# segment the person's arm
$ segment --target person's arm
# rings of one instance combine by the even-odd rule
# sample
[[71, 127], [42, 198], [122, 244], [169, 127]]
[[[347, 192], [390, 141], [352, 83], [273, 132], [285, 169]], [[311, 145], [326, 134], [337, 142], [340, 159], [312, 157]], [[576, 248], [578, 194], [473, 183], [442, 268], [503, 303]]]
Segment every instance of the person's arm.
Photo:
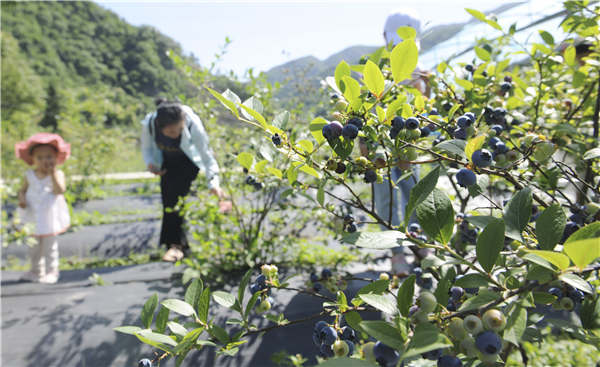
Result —
[[154, 174], [158, 175], [162, 175], [167, 171], [163, 170], [160, 170], [160, 167], [157, 167], [153, 159], [152, 148], [152, 137], [149, 130], [149, 125], [151, 121], [153, 114], [149, 113], [141, 123], [142, 127], [140, 142], [141, 140], [141, 150], [144, 161], [146, 163], [148, 171]]
[[28, 188], [28, 181], [26, 177], [26, 175], [21, 186], [21, 187], [18, 192], [19, 207], [24, 208], [28, 207], [27, 206], [26, 199], [26, 192]]
[[190, 109], [185, 111], [192, 120], [191, 129], [191, 137], [193, 142], [201, 156], [203, 164], [205, 168], [205, 173], [209, 183], [209, 189], [214, 193], [220, 191], [219, 170], [218, 164], [210, 148], [208, 136], [199, 117]]
[[51, 176], [53, 188], [53, 193], [57, 195], [63, 194], [66, 190], [66, 183], [65, 176], [62, 170], [56, 170], [56, 166], [52, 167]]

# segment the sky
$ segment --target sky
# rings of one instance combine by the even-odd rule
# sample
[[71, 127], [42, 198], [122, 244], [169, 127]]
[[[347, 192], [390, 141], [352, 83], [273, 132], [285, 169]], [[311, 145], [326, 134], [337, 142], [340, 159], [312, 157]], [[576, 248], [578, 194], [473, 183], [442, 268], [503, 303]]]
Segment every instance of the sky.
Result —
[[392, 11], [401, 7], [408, 7], [417, 11], [425, 24], [434, 25], [466, 21], [472, 18], [463, 8], [472, 8], [482, 11], [495, 8], [502, 1], [478, 0], [466, 0], [444, 1], [440, 0], [352, 1], [329, 0], [325, 1], [233, 1], [223, 0], [218, 2], [212, 1], [95, 1], [102, 6], [111, 10], [132, 25], [150, 25], [180, 43], [185, 54], [194, 54], [203, 66], [207, 66], [215, 60], [215, 55], [221, 51], [227, 37], [231, 40], [226, 53], [217, 64], [217, 70], [224, 73], [231, 70], [241, 77], [249, 67], [257, 72], [266, 71], [273, 67], [298, 58], [311, 55], [321, 60], [350, 46], [361, 45], [377, 46], [383, 44], [382, 31], [386, 16]]

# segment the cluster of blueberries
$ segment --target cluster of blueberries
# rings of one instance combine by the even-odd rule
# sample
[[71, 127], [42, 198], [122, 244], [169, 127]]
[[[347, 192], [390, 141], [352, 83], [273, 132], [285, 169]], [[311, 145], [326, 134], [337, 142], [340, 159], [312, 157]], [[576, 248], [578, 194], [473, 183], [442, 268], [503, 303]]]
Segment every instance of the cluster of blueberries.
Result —
[[338, 330], [324, 321], [319, 321], [314, 325], [312, 337], [313, 342], [318, 349], [319, 347], [319, 355], [324, 358], [348, 356], [350, 356], [354, 353], [356, 338], [356, 334], [354, 330], [348, 326], [345, 326]]
[[427, 238], [422, 232], [421, 226], [417, 223], [410, 223], [407, 228], [409, 236], [421, 241], [426, 242]]
[[463, 288], [456, 286], [452, 286], [449, 290], [448, 292], [450, 297], [448, 301], [448, 303], [446, 307], [448, 311], [452, 311], [453, 312], [457, 311], [461, 304], [461, 300], [464, 294], [465, 294], [465, 290]]
[[469, 223], [464, 219], [465, 217], [463, 213], [458, 213], [456, 217], [457, 221], [459, 221], [458, 230], [459, 235], [461, 243], [466, 243], [475, 244], [477, 239], [478, 232], [477, 228], [471, 227]]
[[260, 190], [264, 187], [263, 183], [256, 180], [256, 178], [251, 175], [248, 175], [245, 180], [245, 184], [249, 185], [254, 187], [255, 190]]
[[433, 278], [430, 276], [423, 276], [423, 272], [422, 268], [418, 267], [417, 267], [413, 269], [413, 274], [415, 274], [416, 278], [416, 284], [420, 287], [424, 289], [431, 289], [433, 286]]
[[321, 272], [321, 276], [319, 279], [319, 276], [315, 273], [314, 272], [310, 274], [310, 280], [312, 284], [313, 289], [315, 292], [319, 292], [322, 290], [323, 286], [320, 282], [322, 280], [326, 281], [330, 279], [333, 275], [331, 270], [327, 268], [323, 268]]
[[468, 135], [467, 130], [470, 127], [475, 123], [476, 119], [476, 115], [472, 112], [468, 112], [463, 115], [457, 118], [456, 122], [457, 126], [453, 131], [453, 136], [455, 139], [466, 140]]
[[271, 139], [273, 143], [276, 147], [280, 147], [282, 145], [282, 141], [280, 135], [278, 133], [274, 133], [276, 134], [272, 135]]
[[255, 281], [249, 284], [249, 289], [252, 295], [260, 291], [267, 289], [267, 295], [270, 295], [270, 289], [266, 283], [266, 277], [264, 274], [260, 274], [255, 280]]
[[573, 287], [567, 284], [566, 287], [558, 288], [560, 287], [553, 287], [548, 289], [548, 293], [557, 297], [557, 301], [553, 305], [554, 308], [559, 309], [563, 309], [569, 311], [573, 310], [574, 308], [584, 300], [584, 293], [580, 290]]
[[364, 124], [363, 118], [359, 117], [353, 117], [348, 119], [346, 124], [342, 126], [342, 124], [336, 121], [333, 121], [326, 125], [322, 129], [322, 133], [325, 138], [329, 141], [337, 139], [341, 136], [348, 140], [354, 140], [358, 135], [359, 131], [363, 128]]
[[351, 215], [349, 214], [344, 217], [344, 229], [349, 233], [353, 233], [357, 231], [357, 227], [355, 223], [354, 217]]

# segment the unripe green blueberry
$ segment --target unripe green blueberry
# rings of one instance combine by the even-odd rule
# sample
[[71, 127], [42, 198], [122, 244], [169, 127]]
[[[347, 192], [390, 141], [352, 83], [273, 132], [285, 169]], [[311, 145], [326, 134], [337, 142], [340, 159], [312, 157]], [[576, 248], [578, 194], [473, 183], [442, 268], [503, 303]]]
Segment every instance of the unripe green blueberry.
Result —
[[419, 310], [412, 315], [411, 314], [411, 319], [418, 323], [424, 323], [429, 321], [428, 313], [425, 312], [421, 310]]
[[564, 309], [568, 311], [574, 310], [573, 309], [575, 305], [573, 301], [570, 297], [566, 297], [565, 295], [560, 301], [560, 307]]
[[478, 316], [474, 315], [469, 315], [465, 317], [463, 321], [463, 325], [466, 331], [473, 335], [476, 335], [482, 331], [483, 331], [483, 325], [481, 320]]
[[340, 112], [345, 112], [348, 105], [348, 101], [347, 103], [346, 101], [341, 99], [337, 101], [335, 105], [335, 109]]
[[262, 301], [257, 308], [257, 312], [260, 313], [264, 313], [271, 309], [271, 305], [269, 301], [266, 299]]
[[460, 342], [460, 346], [464, 353], [470, 358], [477, 356], [478, 352], [477, 348], [476, 347], [474, 338], [470, 336], [469, 335]]
[[343, 122], [345, 120], [344, 115], [340, 112], [336, 112], [338, 111], [334, 112], [333, 112], [331, 116], [333, 120], [340, 122]]
[[497, 164], [501, 165], [505, 163], [506, 163], [507, 158], [505, 154], [497, 154], [495, 158], [493, 159], [495, 160]]
[[406, 160], [411, 161], [417, 160], [418, 154], [415, 148], [414, 148], [411, 147], [406, 149]]
[[506, 153], [506, 159], [511, 162], [512, 162], [516, 161], [519, 157], [519, 153], [518, 152], [514, 150], [511, 150]]
[[489, 366], [493, 366], [498, 358], [498, 354], [487, 354], [479, 352], [478, 351], [477, 356], [481, 361], [483, 365]]
[[380, 280], [388, 280], [390, 279], [389, 274], [385, 273], [381, 273], [379, 277]]
[[484, 313], [482, 318], [483, 324], [486, 329], [495, 331], [496, 332], [502, 331], [506, 325], [506, 319], [504, 315], [501, 311], [494, 309], [489, 309]]
[[466, 128], [467, 136], [468, 137], [473, 136], [475, 132], [475, 127], [471, 125]]
[[349, 353], [349, 349], [348, 345], [345, 341], [338, 339], [333, 345], [333, 351], [335, 356], [338, 357], [343, 357], [345, 356]]
[[421, 293], [418, 298], [418, 303], [421, 311], [425, 313], [429, 313], [434, 311], [437, 305], [437, 301], [434, 295], [430, 292], [421, 292]]
[[374, 355], [373, 350], [375, 343], [373, 342], [368, 342], [363, 345], [361, 349], [361, 354], [364, 359], [369, 362], [375, 363], [376, 359]]
[[464, 327], [464, 321], [461, 319], [457, 317], [453, 318], [452, 318], [448, 326], [448, 335], [455, 340], [460, 341], [467, 337], [467, 332]]

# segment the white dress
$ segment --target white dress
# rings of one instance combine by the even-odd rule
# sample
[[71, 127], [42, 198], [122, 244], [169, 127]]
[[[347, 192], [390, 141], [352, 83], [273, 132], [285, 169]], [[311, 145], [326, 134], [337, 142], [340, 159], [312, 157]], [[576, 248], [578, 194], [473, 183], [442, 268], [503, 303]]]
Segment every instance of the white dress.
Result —
[[40, 237], [57, 235], [66, 231], [70, 225], [70, 217], [68, 207], [65, 199], [62, 194], [57, 195], [53, 193], [52, 177], [49, 175], [40, 180], [36, 175], [33, 170], [27, 170], [26, 175], [28, 186], [26, 193], [26, 201], [27, 207], [24, 209], [20, 209], [20, 217], [24, 223], [30, 223], [34, 225], [34, 236]]

